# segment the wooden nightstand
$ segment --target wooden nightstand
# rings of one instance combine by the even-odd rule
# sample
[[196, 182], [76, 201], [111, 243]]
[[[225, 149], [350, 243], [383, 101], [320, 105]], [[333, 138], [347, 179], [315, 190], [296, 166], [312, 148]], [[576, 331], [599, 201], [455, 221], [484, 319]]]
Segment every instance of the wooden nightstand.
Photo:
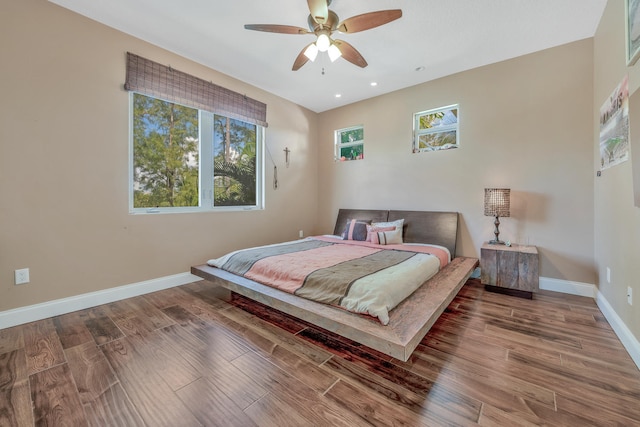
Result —
[[539, 291], [538, 252], [536, 246], [514, 245], [509, 246], [503, 245], [495, 245], [484, 243], [481, 249], [480, 265], [481, 269], [481, 282], [487, 290], [523, 297], [531, 299], [534, 292]]

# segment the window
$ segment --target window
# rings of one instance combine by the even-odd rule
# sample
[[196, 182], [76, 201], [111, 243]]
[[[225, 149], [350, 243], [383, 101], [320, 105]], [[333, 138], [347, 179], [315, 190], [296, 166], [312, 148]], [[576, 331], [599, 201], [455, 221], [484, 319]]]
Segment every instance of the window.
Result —
[[262, 152], [264, 128], [255, 124], [144, 95], [136, 92], [131, 92], [132, 131], [131, 140], [131, 192], [130, 201], [131, 211], [135, 213], [178, 212], [226, 209], [241, 209], [262, 208]]
[[363, 126], [356, 126], [354, 127], [346, 128], [335, 131], [335, 158], [341, 161], [364, 159], [364, 133]]
[[458, 104], [414, 114], [414, 133], [413, 152], [415, 153], [429, 151], [447, 150], [458, 147]]

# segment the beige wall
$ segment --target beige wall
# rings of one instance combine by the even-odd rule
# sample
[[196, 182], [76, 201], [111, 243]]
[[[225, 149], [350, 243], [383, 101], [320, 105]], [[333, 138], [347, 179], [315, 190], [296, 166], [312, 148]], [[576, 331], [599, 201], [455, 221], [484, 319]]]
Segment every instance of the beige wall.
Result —
[[[595, 180], [594, 194], [595, 200], [595, 255], [597, 264], [599, 290], [637, 339], [640, 340], [640, 239], [640, 208], [634, 207], [631, 168], [631, 161], [604, 170], [601, 177]], [[625, 40], [625, 23], [624, 0], [609, 0], [594, 39], [594, 93], [593, 112], [594, 140], [592, 146], [593, 160], [592, 173], [599, 169], [600, 158], [598, 149], [599, 125], [598, 117], [599, 109], [625, 75], [629, 75], [629, 90], [639, 96], [637, 90], [640, 85], [640, 62], [632, 67], [626, 67]], [[628, 305], [626, 300], [627, 286], [633, 287], [634, 306]], [[639, 123], [631, 123], [631, 134], [637, 136]], [[611, 270], [611, 283], [607, 282], [606, 271], [608, 266]]]
[[[319, 157], [319, 219], [323, 231], [330, 231], [332, 218], [339, 207], [428, 210], [454, 210], [461, 213], [461, 235], [458, 242], [458, 254], [478, 257], [481, 244], [493, 237], [493, 218], [483, 216], [484, 187], [507, 187], [512, 189], [512, 216], [501, 220], [501, 238], [515, 242], [535, 244], [540, 248], [541, 276], [593, 284], [595, 280], [593, 248], [592, 63], [592, 39], [574, 43], [461, 73], [320, 114]], [[413, 113], [455, 103], [460, 105], [460, 148], [450, 151], [411, 154]], [[333, 162], [332, 130], [361, 124], [365, 127], [365, 161]]]
[[[238, 247], [296, 238], [300, 229], [311, 234], [316, 223], [317, 203], [316, 153], [317, 115], [282, 99], [80, 16], [43, 0], [2, 1], [0, 20], [0, 196], [0, 311], [189, 271], [190, 266]], [[275, 192], [272, 187], [273, 166], [267, 159], [266, 210], [253, 212], [144, 215], [128, 215], [128, 150], [129, 98], [123, 87], [125, 75], [125, 54], [128, 50], [268, 103], [267, 144], [279, 169], [280, 188]], [[14, 269], [30, 267], [31, 283], [23, 286], [13, 286]], [[291, 166], [285, 169], [283, 149], [287, 145], [292, 151]]]

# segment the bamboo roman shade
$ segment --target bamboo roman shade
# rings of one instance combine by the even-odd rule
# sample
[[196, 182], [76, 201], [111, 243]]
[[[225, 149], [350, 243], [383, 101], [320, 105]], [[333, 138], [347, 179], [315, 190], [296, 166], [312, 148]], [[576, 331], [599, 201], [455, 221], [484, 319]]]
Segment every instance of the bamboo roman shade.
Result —
[[237, 119], [266, 127], [266, 104], [199, 78], [128, 52], [127, 57], [126, 80], [124, 86], [126, 90], [139, 92], [143, 94]]

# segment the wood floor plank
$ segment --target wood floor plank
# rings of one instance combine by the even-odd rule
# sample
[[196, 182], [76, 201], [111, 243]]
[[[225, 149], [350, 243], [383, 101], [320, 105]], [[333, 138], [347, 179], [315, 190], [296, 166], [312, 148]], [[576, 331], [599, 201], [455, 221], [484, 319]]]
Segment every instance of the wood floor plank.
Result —
[[213, 325], [208, 324], [203, 320], [181, 306], [175, 305], [163, 309], [163, 312], [179, 324], [208, 344], [217, 346], [222, 355], [228, 360], [232, 360], [248, 351], [248, 347], [244, 345], [239, 337], [227, 334], [219, 328]]
[[333, 358], [322, 365], [339, 376], [341, 380], [356, 386], [360, 385], [383, 396], [389, 402], [406, 408], [421, 415], [425, 415], [444, 423], [448, 421], [454, 421], [459, 424], [463, 424], [477, 421], [482, 406], [482, 402], [433, 383], [429, 389], [423, 394], [419, 394], [407, 389], [396, 383], [385, 379], [370, 371], [356, 364], [340, 358]]
[[314, 390], [289, 373], [277, 367], [262, 357], [250, 352], [233, 361], [233, 364], [253, 378], [260, 381], [264, 388], [279, 396], [298, 409], [305, 419], [313, 421], [319, 426], [354, 427], [368, 425], [363, 419], [327, 398], [321, 393]]
[[429, 426], [433, 425], [434, 420], [405, 408], [394, 405], [389, 403], [372, 392], [366, 392], [342, 381], [338, 381], [325, 395], [344, 407], [349, 410], [357, 414], [371, 424], [377, 426], [401, 425], [412, 426]]
[[612, 425], [629, 426], [640, 425], [636, 417], [635, 419], [627, 416], [631, 413], [621, 413], [609, 410], [610, 409], [599, 405], [594, 405], [587, 401], [568, 394], [558, 394], [557, 404], [559, 411], [588, 420], [588, 424], [595, 425], [601, 424], [603, 419]]
[[175, 322], [158, 308], [152, 304], [143, 296], [138, 296], [136, 297], [125, 300], [126, 306], [120, 308], [120, 317], [128, 317], [135, 316], [147, 325], [153, 330], [162, 328], [170, 325]]
[[111, 427], [115, 426], [126, 427], [145, 426], [144, 422], [133, 404], [129, 399], [122, 387], [120, 383], [116, 383], [90, 402], [83, 404], [84, 411], [90, 426], [101, 427], [107, 426]]
[[[462, 325], [455, 322], [441, 320], [434, 325], [433, 332], [433, 336], [454, 344], [462, 343], [475, 345], [479, 352], [486, 352], [490, 349], [498, 348], [502, 349], [503, 355], [505, 360], [509, 349], [529, 354], [533, 354], [537, 357], [559, 365], [562, 364], [562, 353], [550, 346], [544, 347], [526, 344], [511, 340], [507, 338], [493, 335], [488, 335], [470, 328], [466, 328]], [[424, 341], [425, 345], [429, 341]]]
[[93, 340], [84, 344], [67, 349], [65, 353], [68, 363], [83, 404], [91, 403], [114, 385], [118, 383], [118, 381], [103, 353], [97, 347]]
[[88, 426], [78, 391], [75, 386], [69, 366], [65, 363], [34, 373], [29, 377], [35, 425], [62, 426]]
[[205, 426], [234, 427], [247, 427], [256, 426], [249, 416], [242, 411], [231, 398], [230, 398], [213, 383], [204, 378], [202, 378], [177, 391], [177, 395], [201, 423]]
[[32, 374], [47, 369], [65, 362], [66, 361], [61, 343], [51, 318], [34, 322], [24, 325], [23, 333], [29, 374]]
[[636, 381], [638, 385], [619, 380], [614, 383], [607, 382], [597, 379], [586, 373], [571, 370], [566, 368], [562, 369], [552, 366], [523, 354], [513, 352], [509, 353], [509, 360], [517, 363], [522, 367], [526, 367], [531, 376], [530, 381], [559, 389], [566, 393], [574, 393], [590, 400], [591, 404], [605, 408], [622, 415], [629, 415], [640, 420], [640, 405], [636, 404], [640, 401], [640, 381]]
[[85, 324], [97, 344], [101, 345], [123, 337], [124, 335], [110, 317], [105, 315], [106, 316], [92, 317], [85, 320]]
[[137, 335], [123, 338], [130, 346], [135, 347], [137, 353], [143, 357], [149, 369], [157, 373], [173, 392], [183, 387], [200, 378], [201, 374], [183, 357], [183, 352], [168, 346], [163, 345], [161, 334], [157, 330], [145, 336]]
[[156, 372], [148, 362], [144, 353], [139, 352], [135, 345], [129, 341], [131, 337], [105, 343], [101, 348], [117, 376], [124, 389], [146, 424], [154, 426], [162, 426], [173, 427], [178, 425], [183, 426], [200, 426], [199, 422], [190, 411], [174, 393], [162, 378], [160, 373]]
[[283, 329], [250, 314], [236, 307], [232, 307], [223, 311], [222, 314], [230, 319], [249, 327], [266, 338], [276, 343], [305, 356], [311, 361], [320, 364], [330, 358], [333, 354], [325, 350], [320, 349], [316, 346], [311, 344], [307, 341], [301, 339], [295, 335], [283, 333]]
[[225, 307], [232, 298], [231, 291], [218, 286], [212, 286], [210, 282], [204, 280], [185, 285], [181, 288], [186, 292], [197, 297], [197, 299], [202, 301], [211, 307], [220, 308]]
[[473, 375], [464, 375], [450, 369], [449, 366], [455, 366], [455, 363], [449, 363], [448, 359], [441, 360], [436, 357], [432, 357], [419, 355], [414, 354], [411, 359], [411, 370], [416, 374], [430, 381], [435, 382], [448, 388], [456, 390], [465, 395], [506, 411], [511, 411], [526, 414], [532, 413], [529, 407], [529, 402], [520, 395], [502, 389], [494, 384], [486, 384], [483, 378], [479, 378]]
[[298, 408], [292, 406], [287, 402], [279, 398], [274, 393], [269, 393], [246, 409], [245, 413], [258, 425], [266, 427], [314, 427], [317, 425], [312, 421], [307, 419], [299, 412]]
[[23, 334], [24, 326], [18, 326], [2, 329], [0, 329], [0, 354], [6, 353], [17, 349], [24, 348], [24, 343]]
[[513, 427], [536, 427], [544, 423], [535, 415], [531, 414], [513, 413], [496, 408], [488, 404], [484, 404], [482, 410], [478, 423], [481, 427], [502, 427], [506, 426]]
[[351, 359], [353, 358], [367, 360], [371, 359], [380, 360], [391, 360], [391, 357], [347, 338], [337, 335], [329, 331], [323, 330], [313, 326], [299, 332], [296, 336], [300, 337], [321, 347], [335, 355], [342, 357]]
[[84, 320], [80, 313], [76, 311], [53, 318], [54, 325], [63, 349], [69, 348], [89, 342], [94, 342], [93, 337], [84, 322]]
[[33, 425], [33, 414], [31, 406], [31, 399], [29, 385], [26, 356], [23, 348], [11, 351], [0, 354], [0, 426], [12, 426]]
[[263, 304], [249, 299], [241, 295], [233, 293], [232, 296], [232, 304], [237, 307], [241, 308], [247, 312], [257, 316], [264, 320], [280, 327], [294, 334], [312, 325], [302, 320], [289, 315], [280, 311], [274, 310]]
[[244, 371], [239, 369], [226, 359], [222, 353], [218, 352], [219, 346], [204, 342], [188, 332], [176, 325], [172, 325], [158, 331], [163, 346], [173, 347], [177, 351], [181, 351], [183, 358], [195, 368], [200, 374], [211, 382], [231, 399], [242, 409], [246, 408], [266, 394], [268, 391]]
[[501, 369], [507, 365], [507, 361], [495, 361], [485, 364], [478, 360], [474, 361], [457, 355], [462, 352], [448, 353], [444, 353], [439, 349], [432, 347], [427, 347], [416, 353], [417, 357], [430, 361], [435, 364], [447, 358], [447, 363], [441, 365], [443, 372], [450, 372], [455, 376], [464, 376], [473, 380], [482, 382], [485, 386], [491, 386], [519, 397], [528, 401], [537, 402], [552, 408], [555, 407], [555, 392], [548, 388], [508, 374]]

